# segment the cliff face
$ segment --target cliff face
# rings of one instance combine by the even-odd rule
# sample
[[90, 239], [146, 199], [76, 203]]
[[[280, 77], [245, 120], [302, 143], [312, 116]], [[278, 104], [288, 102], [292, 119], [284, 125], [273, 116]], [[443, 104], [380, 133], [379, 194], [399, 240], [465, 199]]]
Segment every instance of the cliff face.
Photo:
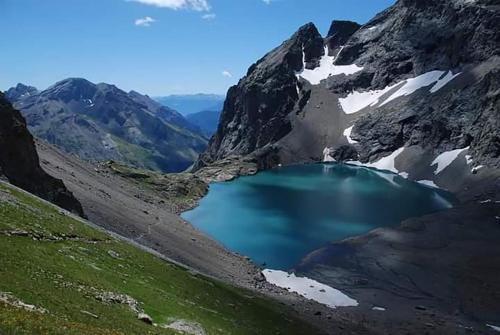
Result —
[[77, 214], [83, 217], [83, 210], [80, 204], [66, 188], [61, 180], [52, 177], [43, 171], [39, 164], [39, 160], [31, 134], [28, 132], [25, 121], [19, 112], [13, 108], [1, 92], [0, 95], [0, 174], [9, 180], [13, 184], [29, 192], [37, 195], [59, 206]]
[[492, 0], [444, 0], [434, 1], [400, 0], [363, 26], [344, 21], [334, 21], [326, 37], [322, 38], [312, 23], [304, 26], [288, 40], [250, 67], [248, 74], [230, 89], [217, 131], [197, 163], [197, 167], [234, 155], [255, 157], [261, 168], [282, 164], [322, 160], [325, 147], [329, 147], [335, 157], [345, 157], [365, 163], [377, 161], [404, 147], [405, 154], [396, 159], [395, 172], [405, 172], [413, 179], [435, 179], [432, 163], [441, 153], [462, 149], [461, 159], [474, 167], [482, 165], [499, 167], [499, 116], [500, 20], [500, 6]]
[[297, 78], [294, 74], [304, 67], [313, 68], [317, 66], [320, 58], [324, 54], [323, 39], [314, 25], [310, 23], [302, 27], [292, 37], [249, 68], [247, 75], [235, 86], [229, 89], [219, 123], [218, 130], [209, 143], [209, 147], [205, 153], [201, 155], [198, 165], [206, 164], [233, 154], [246, 155], [275, 142], [290, 132], [292, 126], [286, 116], [294, 109], [300, 98]]

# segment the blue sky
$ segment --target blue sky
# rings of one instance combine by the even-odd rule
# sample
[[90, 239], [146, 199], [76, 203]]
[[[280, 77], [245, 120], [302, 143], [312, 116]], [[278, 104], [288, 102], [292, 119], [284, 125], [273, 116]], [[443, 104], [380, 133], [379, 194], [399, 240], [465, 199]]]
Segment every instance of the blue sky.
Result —
[[2, 48], [0, 55], [0, 90], [4, 90], [20, 82], [44, 89], [59, 80], [69, 77], [83, 77], [95, 82], [108, 82], [126, 90], [133, 89], [153, 96], [183, 93], [225, 93], [228, 87], [236, 83], [250, 65], [290, 36], [302, 25], [308, 22], [314, 22], [322, 34], [326, 34], [332, 19], [347, 19], [365, 23], [377, 13], [391, 5], [395, 0], [0, 0], [0, 41]]

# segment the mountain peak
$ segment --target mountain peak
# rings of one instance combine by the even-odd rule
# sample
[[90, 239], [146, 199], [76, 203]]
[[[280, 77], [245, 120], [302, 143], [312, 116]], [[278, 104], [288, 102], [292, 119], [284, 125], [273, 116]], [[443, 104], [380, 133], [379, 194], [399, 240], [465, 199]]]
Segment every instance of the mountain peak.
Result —
[[61, 100], [65, 102], [68, 102], [72, 100], [91, 99], [94, 95], [97, 90], [96, 85], [85, 79], [81, 78], [68, 78], [58, 82], [46, 90], [41, 94], [48, 96], [52, 99]]
[[318, 30], [314, 23], [310, 22], [305, 24], [298, 29], [297, 34], [313, 33], [317, 33], [319, 34]]
[[130, 90], [128, 94], [131, 96], [132, 96], [148, 97], [149, 99], [149, 96], [144, 94], [142, 94], [134, 90]]
[[[289, 46], [289, 52], [288, 61], [293, 69], [297, 71], [301, 69], [304, 66], [309, 69], [315, 68], [318, 64], [320, 57], [324, 55], [324, 41], [316, 26], [311, 22], [300, 27], [296, 33], [286, 42]], [[306, 64], [302, 64], [304, 60]]]
[[86, 79], [77, 77], [69, 77], [71, 78], [67, 78], [55, 83], [53, 86], [73, 85], [74, 86], [94, 86], [96, 85], [92, 83]]
[[357, 31], [358, 31], [361, 25], [355, 22], [351, 21], [333, 20], [327, 35], [326, 39], [329, 50], [333, 50], [341, 46], [345, 45], [351, 36]]
[[313, 40], [318, 38], [322, 38], [322, 37], [314, 23], [310, 22], [300, 27], [290, 40], [297, 40], [303, 43], [309, 40]]
[[361, 25], [355, 22], [351, 21], [333, 20], [327, 35], [328, 42], [331, 49], [338, 47], [345, 44], [348, 40], [361, 26]]
[[337, 20], [333, 20], [331, 24], [328, 32], [327, 37], [330, 37], [340, 35], [349, 35], [348, 37], [361, 27], [361, 25], [353, 21]]
[[18, 83], [15, 87], [15, 89], [22, 90], [32, 89], [36, 89], [35, 87], [26, 85], [22, 83]]
[[38, 91], [35, 87], [26, 85], [19, 82], [16, 86], [11, 88], [5, 92], [5, 95], [8, 100], [12, 102], [16, 102], [18, 100], [38, 93]]

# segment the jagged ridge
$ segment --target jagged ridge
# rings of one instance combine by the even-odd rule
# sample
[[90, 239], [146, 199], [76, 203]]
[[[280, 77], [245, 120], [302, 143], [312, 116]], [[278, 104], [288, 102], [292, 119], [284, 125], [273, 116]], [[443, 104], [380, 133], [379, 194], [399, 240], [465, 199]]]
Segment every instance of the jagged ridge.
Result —
[[113, 85], [105, 84], [94, 84], [84, 79], [71, 78], [57, 83], [45, 91], [25, 96], [14, 103], [27, 119], [28, 126], [34, 135], [60, 147], [69, 153], [75, 154], [83, 159], [95, 161], [114, 160], [140, 167], [170, 172], [185, 170], [206, 146], [206, 139], [177, 112], [161, 105], [148, 97], [135, 92], [126, 93]]

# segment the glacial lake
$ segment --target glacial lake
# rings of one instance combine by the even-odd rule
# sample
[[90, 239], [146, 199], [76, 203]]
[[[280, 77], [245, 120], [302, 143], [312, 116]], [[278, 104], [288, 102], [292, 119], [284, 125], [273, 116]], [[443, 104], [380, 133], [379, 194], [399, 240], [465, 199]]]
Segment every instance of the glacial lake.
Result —
[[258, 265], [278, 270], [287, 270], [297, 265], [304, 256], [328, 243], [363, 234], [380, 227], [397, 226], [404, 219], [429, 213], [452, 207], [454, 199], [449, 193], [409, 181], [398, 175], [373, 169], [342, 164], [312, 164], [284, 167], [261, 172], [254, 176], [242, 177], [230, 182], [216, 183], [211, 184], [208, 195], [201, 200], [199, 206], [182, 214], [183, 218], [230, 250], [248, 256]]

